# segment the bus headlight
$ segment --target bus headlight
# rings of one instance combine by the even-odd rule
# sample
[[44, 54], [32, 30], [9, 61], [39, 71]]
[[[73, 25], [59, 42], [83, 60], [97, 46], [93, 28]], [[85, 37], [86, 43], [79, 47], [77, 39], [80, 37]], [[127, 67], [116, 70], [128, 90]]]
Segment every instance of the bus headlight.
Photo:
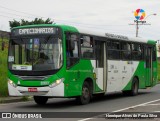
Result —
[[56, 80], [56, 81], [49, 85], [49, 87], [53, 88], [54, 87], [58, 85], [65, 80], [63, 79], [65, 78], [63, 78]]
[[8, 79], [8, 83], [12, 86], [16, 88], [17, 86], [12, 80]]

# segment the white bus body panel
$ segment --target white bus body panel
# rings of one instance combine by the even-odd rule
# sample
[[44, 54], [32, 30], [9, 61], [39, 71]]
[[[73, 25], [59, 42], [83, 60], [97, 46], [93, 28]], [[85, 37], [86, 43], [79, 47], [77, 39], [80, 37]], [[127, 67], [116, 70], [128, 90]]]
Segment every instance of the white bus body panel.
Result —
[[108, 74], [107, 81], [107, 88], [106, 93], [109, 92], [111, 92], [122, 91], [126, 86], [132, 78], [132, 77], [134, 74], [139, 63], [138, 61], [122, 61], [116, 60], [118, 61], [114, 60], [108, 60], [108, 72], [107, 76]]

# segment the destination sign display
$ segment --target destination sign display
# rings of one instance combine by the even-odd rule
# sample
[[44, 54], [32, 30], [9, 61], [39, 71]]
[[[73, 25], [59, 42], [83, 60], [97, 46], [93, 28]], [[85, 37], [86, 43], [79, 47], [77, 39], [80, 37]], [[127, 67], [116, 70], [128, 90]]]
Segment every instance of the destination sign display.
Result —
[[28, 35], [43, 34], [56, 34], [56, 32], [57, 28], [49, 27], [40, 27], [42, 28], [38, 27], [40, 28], [30, 28], [16, 29], [12, 31], [12, 35], [16, 36], [19, 35]]
[[113, 39], [128, 40], [128, 37], [126, 36], [119, 35], [113, 34], [105, 33], [106, 37]]

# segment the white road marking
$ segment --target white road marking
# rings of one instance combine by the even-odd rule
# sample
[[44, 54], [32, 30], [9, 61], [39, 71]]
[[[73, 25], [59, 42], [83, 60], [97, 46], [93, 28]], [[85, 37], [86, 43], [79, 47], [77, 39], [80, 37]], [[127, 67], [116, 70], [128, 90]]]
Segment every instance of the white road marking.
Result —
[[[134, 108], [141, 106], [144, 106], [150, 103], [154, 103], [155, 102], [160, 101], [160, 99], [158, 99], [156, 100], [151, 101], [144, 103], [143, 103], [136, 105], [125, 108], [113, 111], [110, 113], [115, 112], [119, 112], [123, 111]], [[95, 118], [90, 117], [92, 118], [87, 118], [79, 120], [77, 121], [85, 121], [90, 120]], [[99, 116], [101, 115], [96, 115]], [[95, 115], [95, 117], [96, 117], [96, 116]]]
[[114, 111], [112, 112], [119, 112], [130, 109], [131, 108], [133, 108], [146, 105], [147, 104], [155, 102], [160, 101], [160, 99], [156, 99], [158, 100], [155, 100], [144, 103], [138, 105], [132, 106], [122, 109]]
[[156, 106], [160, 105], [160, 104], [147, 104], [145, 105], [143, 106]]
[[156, 112], [160, 112], [160, 111], [153, 111]]
[[84, 118], [86, 119], [78, 120], [79, 121], [85, 121], [93, 119], [94, 118]]

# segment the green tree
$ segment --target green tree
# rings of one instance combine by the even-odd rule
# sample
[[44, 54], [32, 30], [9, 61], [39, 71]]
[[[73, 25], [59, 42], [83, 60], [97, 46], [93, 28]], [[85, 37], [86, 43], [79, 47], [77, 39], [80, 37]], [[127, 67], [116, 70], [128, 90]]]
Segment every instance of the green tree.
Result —
[[24, 25], [22, 26], [26, 25], [30, 25], [32, 23], [26, 20], [22, 19], [21, 20], [21, 25]]
[[53, 22], [53, 20], [52, 22], [50, 18], [48, 18], [47, 20], [46, 18], [45, 24], [52, 24]]
[[30, 21], [22, 19], [20, 20], [22, 21], [12, 20], [14, 21], [9, 21], [9, 24], [11, 28], [19, 26], [29, 25], [38, 24], [51, 24], [54, 22], [50, 20], [52, 19], [48, 18], [45, 20], [44, 20], [41, 18], [35, 18], [34, 20]]
[[13, 20], [14, 21], [9, 21], [9, 24], [11, 28], [13, 27], [20, 26], [20, 22], [19, 21]]

